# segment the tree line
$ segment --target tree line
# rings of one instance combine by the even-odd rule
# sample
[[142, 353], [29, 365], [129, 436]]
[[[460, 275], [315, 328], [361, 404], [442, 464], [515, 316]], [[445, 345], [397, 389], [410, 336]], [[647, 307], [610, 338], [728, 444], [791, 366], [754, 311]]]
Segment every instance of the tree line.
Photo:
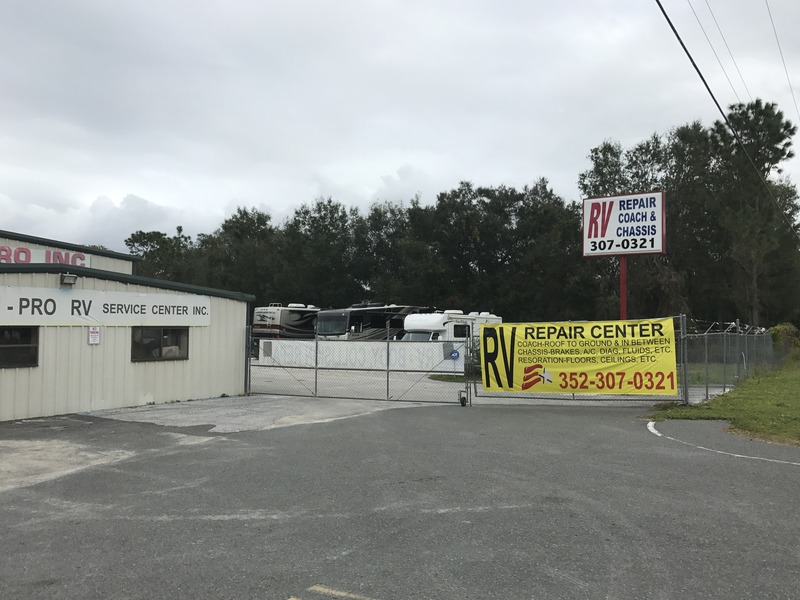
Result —
[[[617, 257], [582, 257], [582, 206], [556, 195], [544, 177], [520, 189], [505, 186], [481, 187], [468, 182], [438, 194], [434, 205], [422, 205], [418, 197], [405, 202], [376, 202], [364, 213], [330, 198], [320, 198], [295, 210], [293, 215], [277, 226], [266, 212], [241, 207], [214, 232], [190, 238], [179, 225], [174, 236], [158, 231], [137, 231], [124, 241], [130, 252], [143, 258], [140, 275], [251, 293], [259, 304], [299, 302], [338, 308], [366, 300], [496, 312], [507, 321], [613, 319], [619, 315], [619, 265]], [[797, 129], [774, 104], [759, 101], [731, 106], [727, 118], [737, 135], [721, 120], [706, 128], [698, 121], [650, 137], [628, 148], [610, 139], [589, 151], [590, 168], [578, 175], [578, 186], [585, 198], [664, 190], [666, 198], [666, 253], [658, 255], [640, 255], [628, 257], [628, 318], [640, 318], [684, 314], [707, 321], [743, 320], [754, 326], [800, 321], [800, 230], [795, 222], [800, 207], [796, 186], [782, 174], [781, 165], [792, 156], [792, 139]]]

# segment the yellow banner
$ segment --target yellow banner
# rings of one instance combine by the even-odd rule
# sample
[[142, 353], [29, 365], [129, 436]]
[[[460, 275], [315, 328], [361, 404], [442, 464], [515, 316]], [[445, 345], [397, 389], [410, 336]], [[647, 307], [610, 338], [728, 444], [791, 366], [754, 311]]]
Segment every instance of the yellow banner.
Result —
[[622, 395], [677, 395], [676, 345], [672, 318], [617, 321], [534, 323], [481, 325], [481, 368], [484, 388], [488, 391]]

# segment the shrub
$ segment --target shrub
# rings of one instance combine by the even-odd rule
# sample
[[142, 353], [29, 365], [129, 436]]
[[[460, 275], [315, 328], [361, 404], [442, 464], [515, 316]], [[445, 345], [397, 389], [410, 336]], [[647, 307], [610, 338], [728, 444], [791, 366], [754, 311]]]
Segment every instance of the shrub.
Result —
[[796, 326], [790, 323], [781, 323], [769, 329], [769, 333], [771, 334], [774, 348], [779, 351], [796, 349], [800, 348], [800, 332]]

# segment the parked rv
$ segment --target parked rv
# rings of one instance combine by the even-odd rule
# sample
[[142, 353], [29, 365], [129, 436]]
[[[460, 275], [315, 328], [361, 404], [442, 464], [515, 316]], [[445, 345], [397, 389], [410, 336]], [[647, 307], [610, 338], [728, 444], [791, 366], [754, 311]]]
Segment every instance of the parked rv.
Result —
[[460, 310], [446, 310], [441, 312], [412, 314], [405, 317], [404, 325], [405, 333], [402, 339], [406, 341], [446, 341], [463, 340], [471, 336], [478, 335], [481, 324], [497, 324], [502, 323], [502, 318], [488, 312], [471, 312], [467, 314]]
[[344, 309], [321, 310], [317, 316], [317, 334], [320, 339], [365, 340], [381, 340], [394, 339], [403, 334], [403, 322], [407, 315], [419, 312], [428, 309], [418, 306], [375, 303], [364, 303], [352, 305]]
[[254, 337], [271, 338], [305, 339], [314, 338], [317, 315], [320, 310], [317, 306], [297, 303], [289, 303], [286, 307], [279, 303], [272, 303], [265, 307], [258, 307], [254, 309], [252, 333]]

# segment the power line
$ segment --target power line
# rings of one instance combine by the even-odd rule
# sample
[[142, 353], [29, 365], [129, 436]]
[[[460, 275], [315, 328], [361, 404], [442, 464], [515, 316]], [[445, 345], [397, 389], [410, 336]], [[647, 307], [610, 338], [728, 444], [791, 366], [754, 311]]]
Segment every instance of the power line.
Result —
[[766, 179], [761, 173], [753, 161], [736, 129], [733, 127], [719, 103], [709, 85], [665, 10], [660, 0], [655, 0], [664, 17], [676, 38], [693, 66], [722, 117], [725, 123], [728, 127], [751, 165], [761, 181], [782, 218], [800, 243], [800, 234], [795, 230], [794, 225], [781, 207], [771, 190]]
[[691, 0], [686, 0], [691, 9], [699, 26], [705, 37], [725, 77], [729, 84], [734, 95], [739, 103], [742, 103], [725, 69], [709, 37], [701, 22], [699, 17], [692, 4]]
[[749, 97], [750, 101], [752, 101], [752, 96], [746, 84], [741, 72], [724, 35], [718, 23], [714, 13], [710, 6], [709, 1], [705, 0], [706, 5], [713, 19], [719, 33], [722, 38], [727, 50], [730, 57], [736, 69], [740, 79]]
[[768, 12], [779, 51], [789, 86], [791, 94], [798, 117], [800, 120], [800, 110], [798, 110], [798, 106], [789, 74], [780, 43], [775, 25], [770, 8], [768, 0], [765, 0], [765, 2]]

